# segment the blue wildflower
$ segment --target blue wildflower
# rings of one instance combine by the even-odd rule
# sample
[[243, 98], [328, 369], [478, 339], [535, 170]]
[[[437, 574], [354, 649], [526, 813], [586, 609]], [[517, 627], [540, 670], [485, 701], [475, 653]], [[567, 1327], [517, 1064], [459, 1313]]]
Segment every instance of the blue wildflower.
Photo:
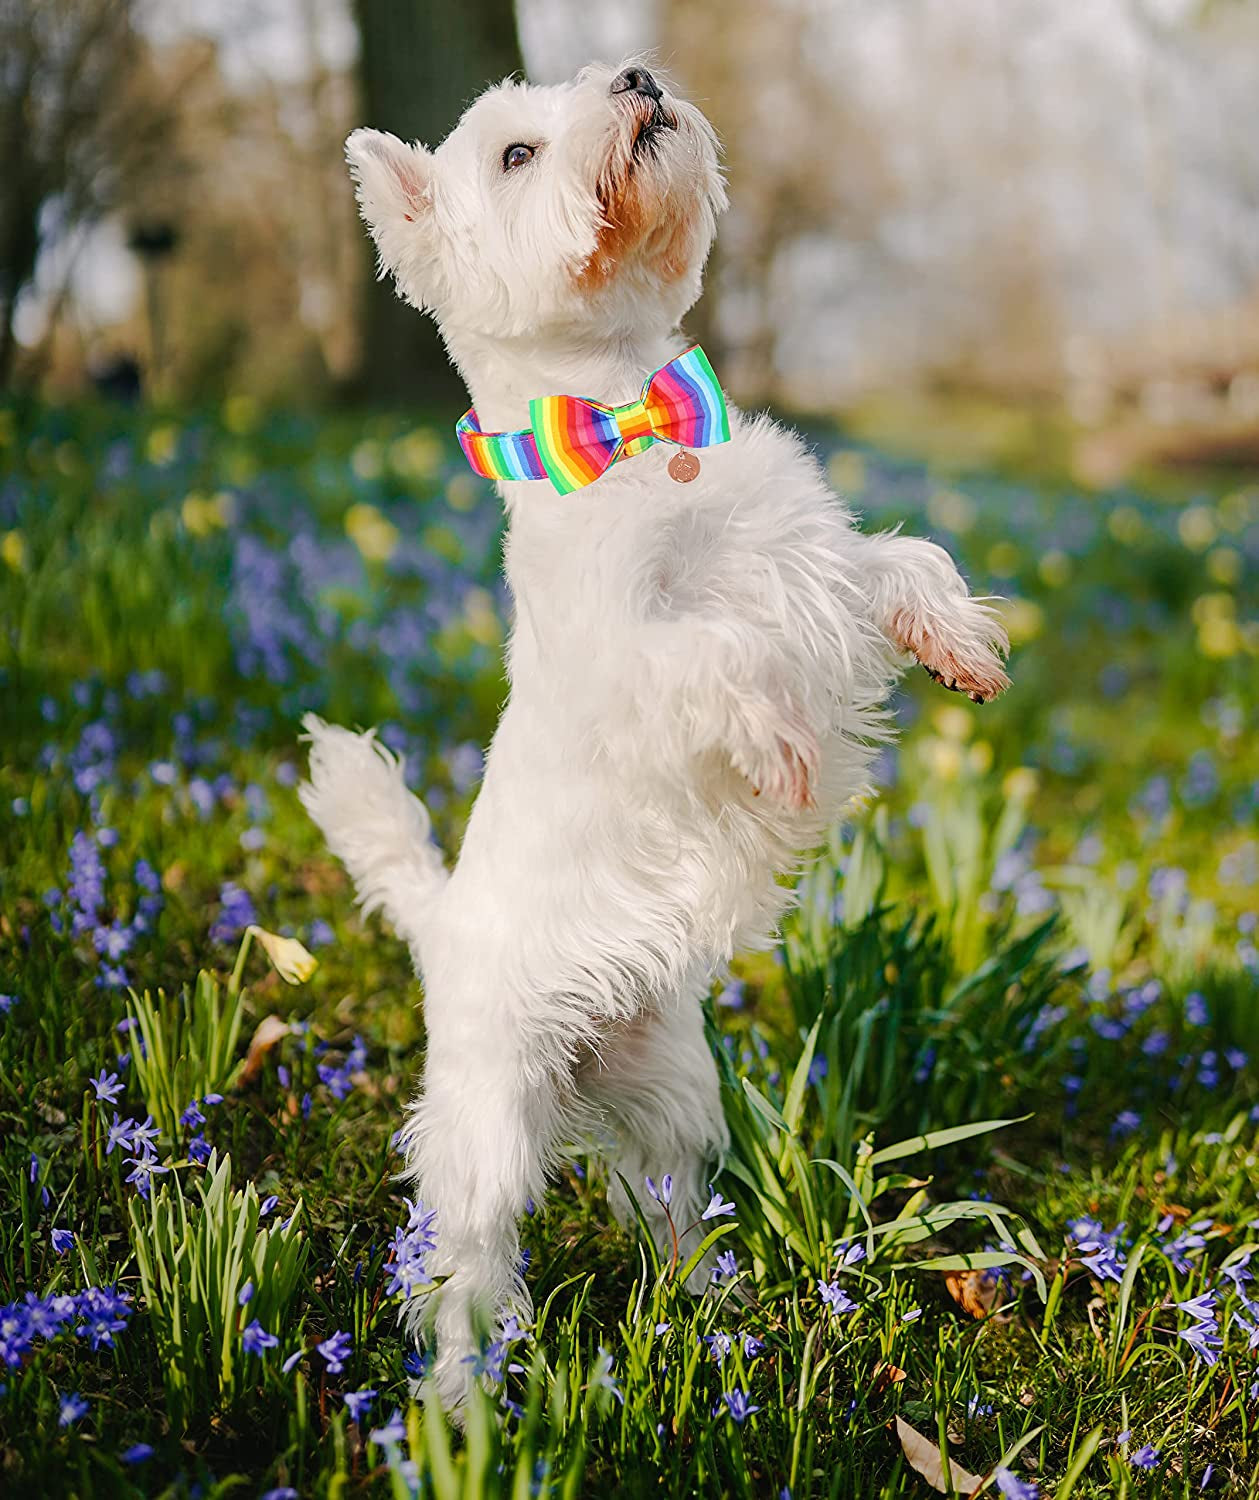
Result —
[[327, 1364], [329, 1371], [334, 1374], [342, 1373], [344, 1362], [352, 1351], [352, 1340], [349, 1332], [337, 1331], [316, 1345], [317, 1350]]
[[701, 1220], [708, 1220], [728, 1215], [733, 1215], [736, 1211], [735, 1204], [723, 1199], [720, 1191], [710, 1188], [711, 1194], [710, 1202], [701, 1215]]
[[361, 1423], [364, 1416], [379, 1392], [373, 1389], [364, 1389], [359, 1391], [345, 1393], [342, 1400], [349, 1411], [352, 1419], [357, 1423]]
[[89, 1079], [90, 1084], [95, 1092], [95, 1097], [98, 1102], [112, 1104], [116, 1103], [123, 1091], [123, 1087], [116, 1073], [108, 1073], [103, 1066], [98, 1077]]
[[266, 1330], [257, 1319], [253, 1319], [242, 1331], [242, 1347], [247, 1354], [260, 1356], [270, 1349], [277, 1347], [279, 1341], [277, 1337]]
[[759, 1411], [760, 1407], [751, 1403], [749, 1396], [742, 1390], [737, 1388], [727, 1392], [723, 1392], [723, 1397], [730, 1415], [737, 1424], [741, 1425], [752, 1415]]
[[59, 1427], [65, 1428], [78, 1422], [89, 1411], [89, 1403], [80, 1395], [76, 1393], [69, 1393], [60, 1399], [58, 1422]]

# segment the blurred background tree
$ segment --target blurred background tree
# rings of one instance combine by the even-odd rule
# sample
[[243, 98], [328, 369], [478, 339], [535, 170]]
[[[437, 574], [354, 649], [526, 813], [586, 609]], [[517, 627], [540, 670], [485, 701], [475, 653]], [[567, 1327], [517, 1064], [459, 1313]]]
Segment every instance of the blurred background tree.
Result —
[[[15, 377], [69, 394], [113, 355], [136, 358], [150, 392], [190, 402], [237, 392], [292, 404], [353, 395], [448, 411], [462, 399], [432, 328], [376, 283], [343, 164], [343, 136], [361, 122], [434, 144], [483, 85], [522, 67], [537, 81], [559, 81], [592, 57], [614, 60], [645, 47], [710, 114], [726, 142], [732, 205], [691, 331], [705, 339], [737, 398], [838, 414], [882, 441], [938, 430], [991, 449], [1042, 441], [1041, 413], [1070, 429], [1069, 461], [1082, 478], [1103, 483], [1145, 458], [1253, 459], [1259, 444], [1259, 139], [1249, 125], [1259, 88], [1259, 0], [1096, 0], [1087, 7], [1028, 0], [674, 0], [669, 6], [594, 0], [477, 0], [457, 9], [420, 0], [132, 0], [0, 0], [6, 174], [0, 192], [4, 314]], [[164, 260], [135, 255], [155, 225], [176, 237]]]
[[[353, 0], [361, 46], [359, 68], [363, 122], [406, 139], [437, 145], [455, 124], [467, 103], [484, 87], [486, 81], [523, 71], [513, 0], [464, 0], [458, 7], [429, 4], [426, 0]], [[398, 302], [390, 282], [366, 282], [360, 381], [365, 395], [383, 401], [413, 399], [431, 404], [458, 402], [463, 391], [430, 320], [398, 316]]]
[[14, 321], [19, 296], [32, 279], [42, 249], [56, 247], [64, 256], [67, 244], [118, 206], [130, 184], [158, 152], [170, 113], [161, 100], [140, 87], [144, 48], [134, 28], [131, 0], [0, 0], [0, 225], [0, 385], [9, 382], [17, 349]]

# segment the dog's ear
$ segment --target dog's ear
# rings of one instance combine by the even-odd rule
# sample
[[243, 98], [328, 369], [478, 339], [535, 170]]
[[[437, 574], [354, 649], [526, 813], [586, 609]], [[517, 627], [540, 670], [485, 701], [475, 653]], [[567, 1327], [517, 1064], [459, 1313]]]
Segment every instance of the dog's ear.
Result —
[[[346, 155], [361, 215], [377, 246], [382, 270], [399, 275], [413, 265], [418, 254], [431, 247], [433, 155], [422, 145], [406, 143], [391, 134], [369, 129], [356, 129], [346, 140]], [[412, 296], [412, 288], [406, 288], [405, 294]]]

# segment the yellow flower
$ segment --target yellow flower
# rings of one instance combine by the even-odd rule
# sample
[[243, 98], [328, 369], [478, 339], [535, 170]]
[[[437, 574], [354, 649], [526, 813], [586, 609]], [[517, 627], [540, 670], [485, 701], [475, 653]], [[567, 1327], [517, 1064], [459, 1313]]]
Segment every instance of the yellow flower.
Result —
[[365, 559], [374, 562], [384, 562], [394, 553], [400, 538], [400, 531], [375, 506], [360, 502], [350, 507], [345, 516], [345, 529]]
[[994, 757], [992, 745], [987, 740], [978, 740], [971, 746], [967, 757], [970, 770], [975, 773], [981, 775], [986, 773], [992, 768]]
[[1216, 519], [1210, 508], [1202, 505], [1194, 505], [1182, 512], [1178, 520], [1178, 529], [1181, 541], [1189, 549], [1196, 552], [1202, 552], [1212, 545], [1218, 534]]
[[968, 532], [975, 522], [975, 506], [969, 498], [958, 491], [942, 489], [931, 494], [927, 503], [927, 516], [933, 525], [960, 534]]
[[241, 394], [230, 396], [223, 403], [223, 423], [232, 434], [239, 436], [246, 435], [257, 426], [260, 414], [258, 403], [252, 396]]
[[251, 926], [247, 931], [260, 942], [276, 970], [287, 983], [295, 985], [307, 981], [318, 966], [316, 958], [298, 940], [281, 936], [257, 926]]
[[146, 453], [150, 462], [157, 466], [164, 466], [172, 462], [176, 456], [178, 447], [179, 431], [175, 424], [165, 423], [153, 428], [149, 434], [146, 446]]
[[1209, 554], [1206, 561], [1207, 572], [1213, 581], [1224, 586], [1235, 586], [1240, 580], [1242, 569], [1242, 559], [1240, 553], [1233, 547], [1221, 546], [1213, 549]]
[[1201, 622], [1198, 633], [1198, 646], [1201, 654], [1210, 659], [1226, 659], [1237, 654], [1244, 644], [1244, 638], [1235, 620], [1218, 616], [1210, 616]]
[[446, 499], [451, 508], [460, 512], [470, 511], [476, 503], [481, 493], [480, 487], [471, 472], [454, 475], [446, 487]]
[[469, 634], [480, 644], [492, 647], [498, 645], [502, 638], [502, 626], [494, 607], [493, 599], [489, 592], [480, 588], [470, 588], [465, 597], [464, 618]]
[[389, 456], [392, 467], [400, 474], [417, 480], [431, 480], [440, 472], [444, 456], [442, 441], [432, 429], [420, 428], [394, 441], [390, 446]]
[[1017, 646], [1035, 639], [1044, 628], [1044, 615], [1042, 609], [1032, 601], [1012, 596], [1000, 603], [997, 608], [1012, 645]]
[[1020, 766], [1009, 772], [1003, 780], [1002, 789], [1007, 801], [1030, 802], [1035, 795], [1039, 784], [1039, 778], [1037, 773], [1032, 767]]
[[994, 544], [989, 550], [987, 558], [988, 570], [997, 577], [1010, 577], [1016, 572], [1019, 564], [1019, 554], [1017, 546], [1008, 540], [1003, 540]]
[[937, 707], [933, 715], [934, 725], [943, 738], [952, 742], [963, 742], [969, 738], [974, 728], [972, 714], [957, 704], [946, 703]]
[[22, 532], [18, 530], [11, 530], [4, 533], [0, 540], [0, 556], [13, 571], [20, 572], [24, 570], [27, 556], [25, 540]]
[[1041, 558], [1038, 571], [1042, 580], [1050, 587], [1061, 587], [1069, 581], [1072, 570], [1071, 560], [1064, 551], [1053, 549], [1046, 552]]
[[1131, 545], [1140, 539], [1144, 533], [1145, 525], [1140, 512], [1134, 507], [1127, 505], [1117, 506], [1110, 514], [1107, 526], [1113, 538], [1124, 545]]
[[200, 537], [207, 535], [211, 530], [225, 528], [235, 517], [235, 502], [230, 492], [219, 492], [208, 498], [194, 492], [186, 497], [181, 508], [181, 516], [184, 526], [192, 535]]
[[963, 762], [962, 748], [958, 743], [940, 738], [928, 738], [922, 742], [921, 749], [922, 758], [930, 773], [944, 781], [955, 781], [961, 772]]
[[381, 444], [375, 440], [366, 439], [359, 443], [352, 452], [350, 462], [352, 470], [360, 479], [369, 480], [379, 478], [383, 471], [383, 455]]
[[865, 456], [854, 450], [838, 450], [832, 454], [828, 464], [829, 477], [834, 488], [844, 497], [857, 497], [865, 490], [867, 480]]

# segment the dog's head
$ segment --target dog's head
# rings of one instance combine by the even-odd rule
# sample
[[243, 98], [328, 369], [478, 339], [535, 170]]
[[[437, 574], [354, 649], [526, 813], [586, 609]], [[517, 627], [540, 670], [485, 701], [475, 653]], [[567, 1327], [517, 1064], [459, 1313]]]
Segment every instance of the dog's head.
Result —
[[543, 87], [507, 80], [474, 101], [452, 133], [433, 152], [374, 130], [358, 129], [347, 140], [347, 155], [362, 214], [377, 246], [382, 273], [392, 273], [401, 296], [418, 308], [432, 311], [442, 328], [500, 336], [548, 336], [595, 326], [603, 333], [632, 328], [671, 328], [698, 296], [702, 270], [725, 199], [714, 132], [699, 110], [676, 97], [641, 64], [620, 68], [591, 65], [568, 84]]

